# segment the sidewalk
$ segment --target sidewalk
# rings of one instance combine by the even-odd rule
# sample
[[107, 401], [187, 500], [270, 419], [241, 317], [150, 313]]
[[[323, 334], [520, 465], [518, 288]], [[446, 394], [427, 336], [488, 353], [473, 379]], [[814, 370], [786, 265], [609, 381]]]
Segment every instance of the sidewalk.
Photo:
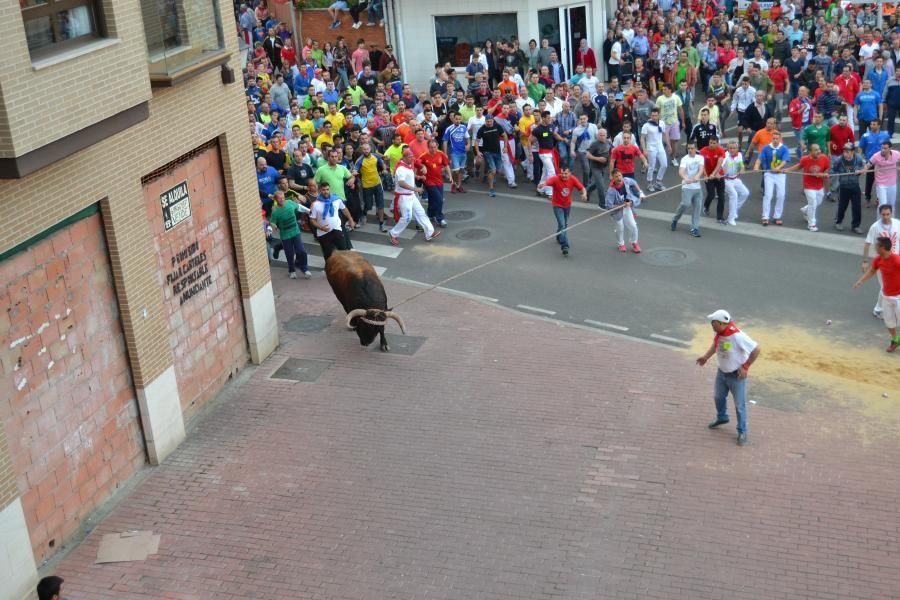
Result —
[[[895, 436], [885, 435], [878, 420], [839, 406], [792, 413], [751, 405], [750, 447], [736, 447], [733, 427], [710, 431], [713, 368], [698, 370], [689, 354], [525, 315], [440, 292], [429, 293], [399, 308], [411, 335], [427, 338], [412, 356], [402, 355], [403, 340], [392, 334], [390, 354], [361, 348], [322, 275], [308, 282], [283, 279], [274, 272], [280, 323], [292, 329], [311, 328], [316, 323], [291, 319], [297, 315], [332, 315], [333, 321], [323, 332], [304, 334], [281, 330], [282, 347], [199, 422], [178, 451], [141, 483], [57, 568], [71, 600], [107, 598], [234, 599], [419, 599], [644, 598], [711, 599], [890, 598], [900, 587], [897, 559], [900, 455]], [[131, 529], [151, 529], [162, 536], [159, 554], [141, 562], [93, 565], [101, 535]], [[272, 377], [288, 358], [315, 359], [293, 373], [306, 377], [327, 366], [311, 384]], [[392, 305], [420, 290], [387, 281]]]

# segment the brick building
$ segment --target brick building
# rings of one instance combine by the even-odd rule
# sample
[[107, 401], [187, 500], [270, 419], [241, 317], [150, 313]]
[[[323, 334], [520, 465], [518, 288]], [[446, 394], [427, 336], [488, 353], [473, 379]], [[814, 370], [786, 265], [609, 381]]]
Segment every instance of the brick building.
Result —
[[0, 599], [21, 598], [34, 588], [37, 567], [71, 537], [86, 517], [141, 466], [161, 462], [185, 437], [184, 423], [244, 365], [263, 360], [278, 344], [272, 288], [262, 232], [231, 3], [214, 0], [52, 0], [45, 2], [0, 1], [3, 58], [0, 67], [0, 441]]

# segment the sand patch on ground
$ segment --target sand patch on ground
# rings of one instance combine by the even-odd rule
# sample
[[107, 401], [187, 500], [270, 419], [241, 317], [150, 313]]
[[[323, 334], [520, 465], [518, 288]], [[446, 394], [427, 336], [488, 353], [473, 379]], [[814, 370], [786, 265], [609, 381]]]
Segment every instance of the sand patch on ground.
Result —
[[455, 246], [442, 245], [439, 239], [432, 243], [417, 245], [413, 247], [415, 252], [420, 254], [427, 259], [460, 259], [472, 255], [473, 251], [467, 248]]
[[[834, 341], [827, 336], [796, 327], [781, 327], [771, 328], [748, 326], [747, 333], [761, 345], [761, 356], [752, 369], [753, 377], [769, 386], [770, 391], [806, 389], [805, 406], [813, 410], [818, 406], [838, 404], [890, 425], [900, 426], [900, 356], [886, 353], [881, 345], [859, 346]], [[714, 334], [708, 325], [698, 325], [694, 330], [690, 352], [700, 355], [709, 347]]]

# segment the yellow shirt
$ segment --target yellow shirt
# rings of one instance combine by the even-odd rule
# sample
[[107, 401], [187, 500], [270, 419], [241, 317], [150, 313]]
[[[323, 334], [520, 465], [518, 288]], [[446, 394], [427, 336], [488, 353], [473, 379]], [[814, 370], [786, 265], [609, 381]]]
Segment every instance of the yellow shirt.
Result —
[[321, 149], [323, 144], [327, 143], [333, 146], [334, 142], [333, 136], [330, 134], [321, 133], [317, 138], [315, 144], [316, 148]]
[[529, 131], [530, 127], [536, 122], [535, 116], [527, 117], [524, 116], [519, 119], [518, 126], [521, 138], [521, 142], [525, 148], [530, 148], [529, 136], [530, 137]]
[[300, 127], [301, 134], [305, 135], [309, 135], [311, 138], [314, 137], [314, 126], [312, 121], [308, 119], [304, 120], [298, 119], [291, 124], [291, 127], [296, 126]]
[[326, 121], [332, 124], [332, 132], [338, 132], [343, 128], [346, 121], [345, 116], [341, 113], [338, 112], [333, 114], [329, 114], [324, 117]]

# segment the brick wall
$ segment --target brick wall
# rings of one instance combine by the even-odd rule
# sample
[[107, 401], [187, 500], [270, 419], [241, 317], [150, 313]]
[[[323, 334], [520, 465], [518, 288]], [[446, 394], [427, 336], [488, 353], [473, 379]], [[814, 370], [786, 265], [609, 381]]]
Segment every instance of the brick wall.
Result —
[[[352, 50], [356, 50], [356, 42], [360, 37], [368, 43], [376, 44], [379, 49], [384, 49], [386, 43], [386, 29], [378, 26], [367, 27], [367, 17], [365, 13], [361, 14], [361, 21], [364, 25], [356, 31], [351, 27], [352, 19], [348, 13], [342, 13], [342, 26], [335, 30], [330, 30], [331, 19], [326, 10], [307, 10], [300, 11], [299, 25], [303, 41], [310, 37], [318, 41], [321, 48], [327, 40], [334, 44], [338, 36], [343, 36]], [[300, 41], [297, 47], [302, 48], [304, 42]]]
[[137, 407], [100, 216], [96, 214], [63, 229], [0, 264], [0, 313], [9, 317], [0, 324], [0, 397], [10, 400], [0, 405], [0, 414], [8, 439], [9, 453], [30, 532], [35, 559], [39, 563], [76, 529], [82, 518], [102, 502], [145, 461]]
[[[163, 291], [182, 408], [186, 419], [215, 394], [224, 382], [248, 362], [248, 356], [237, 271], [231, 240], [231, 231], [225, 201], [225, 190], [218, 147], [213, 145], [186, 160], [177, 162], [164, 172], [144, 182], [143, 196], [158, 261], [157, 281]], [[159, 196], [187, 181], [192, 216], [165, 232]], [[194, 285], [203, 285], [203, 290], [188, 298], [184, 296]], [[197, 274], [197, 284], [187, 284], [187, 276]], [[196, 259], [193, 269], [178, 268]], [[186, 250], [184, 260], [178, 260], [178, 253]]]

